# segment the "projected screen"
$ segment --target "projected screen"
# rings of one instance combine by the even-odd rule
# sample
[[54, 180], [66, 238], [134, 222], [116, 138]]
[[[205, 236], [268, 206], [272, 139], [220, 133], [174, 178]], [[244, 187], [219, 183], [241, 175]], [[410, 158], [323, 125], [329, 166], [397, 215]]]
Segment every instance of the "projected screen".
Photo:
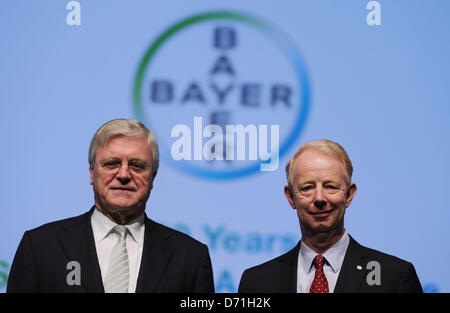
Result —
[[92, 187], [89, 183], [88, 147], [95, 132], [103, 123], [116, 118], [138, 119], [155, 132], [160, 147], [160, 167], [145, 211], [149, 218], [185, 233], [206, 244], [210, 250], [216, 292], [236, 292], [242, 272], [247, 268], [263, 263], [292, 249], [302, 239], [297, 215], [284, 196], [286, 163], [304, 142], [317, 139], [329, 139], [339, 143], [347, 150], [354, 167], [353, 181], [359, 186], [356, 197], [345, 213], [346, 231], [361, 244], [413, 262], [425, 292], [450, 292], [450, 270], [445, 263], [450, 257], [450, 212], [446, 199], [449, 162], [450, 106], [448, 92], [450, 78], [449, 1], [394, 1], [274, 1], [270, 0], [224, 1], [2, 1], [0, 12], [1, 41], [0, 46], [0, 130], [2, 153], [0, 190], [2, 197], [0, 225], [0, 291], [4, 292], [14, 255], [24, 232], [49, 222], [84, 214], [94, 203]]

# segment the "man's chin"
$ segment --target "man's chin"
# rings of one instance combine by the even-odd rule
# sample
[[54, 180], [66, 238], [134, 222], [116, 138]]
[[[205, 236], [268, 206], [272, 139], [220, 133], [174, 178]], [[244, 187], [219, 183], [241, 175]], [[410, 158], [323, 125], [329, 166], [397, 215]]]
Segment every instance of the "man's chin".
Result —
[[126, 212], [134, 210], [136, 208], [136, 204], [122, 203], [111, 203], [109, 207], [111, 211], [120, 212]]
[[111, 212], [123, 213], [124, 212], [130, 211], [136, 208], [137, 204], [135, 202], [125, 201], [120, 201], [120, 199], [116, 201], [110, 201], [106, 204], [107, 203], [103, 203], [102, 207], [108, 211]]
[[333, 229], [329, 226], [323, 225], [322, 225], [312, 228], [312, 231], [315, 233], [319, 234], [323, 233], [324, 234], [328, 233]]
[[323, 222], [315, 223], [310, 224], [307, 228], [308, 228], [310, 232], [319, 234], [322, 233], [329, 233], [333, 229], [332, 225], [330, 225], [324, 221]]
[[[310, 225], [310, 232], [315, 234], [320, 241], [320, 237], [326, 238], [335, 233], [340, 233], [341, 229], [340, 225], [336, 224], [332, 224], [320, 223], [321, 224], [314, 225]], [[342, 225], [342, 230], [344, 229]]]

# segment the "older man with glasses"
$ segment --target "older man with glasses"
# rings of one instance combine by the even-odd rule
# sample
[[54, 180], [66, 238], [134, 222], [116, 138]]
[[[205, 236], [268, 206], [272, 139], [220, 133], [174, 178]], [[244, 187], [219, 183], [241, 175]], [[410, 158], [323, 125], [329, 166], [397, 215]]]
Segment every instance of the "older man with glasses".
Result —
[[152, 132], [138, 121], [126, 119], [118, 119], [105, 123], [95, 134], [91, 142], [88, 159], [89, 160], [90, 182], [93, 186], [95, 205], [86, 213], [80, 216], [47, 224], [33, 230], [26, 231], [16, 253], [9, 276], [7, 292], [97, 292], [120, 293], [147, 292], [214, 292], [213, 275], [208, 249], [205, 245], [182, 233], [152, 221], [144, 213], [158, 169], [159, 161], [158, 145]]

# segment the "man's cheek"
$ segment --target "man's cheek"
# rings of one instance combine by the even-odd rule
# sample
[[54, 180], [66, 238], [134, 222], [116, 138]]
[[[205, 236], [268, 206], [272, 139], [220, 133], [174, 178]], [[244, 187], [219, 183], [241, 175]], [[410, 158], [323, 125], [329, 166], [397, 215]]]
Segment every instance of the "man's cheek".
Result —
[[140, 178], [136, 180], [135, 183], [137, 187], [144, 190], [151, 189], [152, 185], [152, 181], [150, 180], [148, 180]]
[[104, 185], [105, 187], [110, 184], [110, 183], [113, 179], [113, 176], [109, 175], [111, 176], [104, 176], [102, 180], [103, 187]]

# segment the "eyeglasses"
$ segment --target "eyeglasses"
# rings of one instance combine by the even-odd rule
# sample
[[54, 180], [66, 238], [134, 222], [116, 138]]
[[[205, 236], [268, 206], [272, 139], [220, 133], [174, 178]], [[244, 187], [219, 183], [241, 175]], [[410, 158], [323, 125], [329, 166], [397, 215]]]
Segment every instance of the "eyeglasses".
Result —
[[[306, 186], [301, 186], [296, 190], [294, 190], [294, 193], [299, 193], [302, 197], [306, 198], [315, 197], [317, 192], [317, 187], [313, 185], [304, 185]], [[334, 195], [341, 191], [345, 191], [346, 189], [345, 187], [332, 184], [325, 184], [322, 188], [322, 192], [326, 195]]]
[[[94, 162], [100, 166], [105, 172], [110, 173], [117, 173], [121, 168], [123, 163], [122, 160], [114, 158], [110, 158], [112, 159], [108, 159], [100, 161], [99, 162], [95, 161]], [[134, 159], [129, 161], [128, 162], [127, 166], [129, 171], [134, 172], [132, 173], [140, 174], [145, 173], [150, 167], [151, 169], [151, 165], [146, 162], [139, 160]]]

